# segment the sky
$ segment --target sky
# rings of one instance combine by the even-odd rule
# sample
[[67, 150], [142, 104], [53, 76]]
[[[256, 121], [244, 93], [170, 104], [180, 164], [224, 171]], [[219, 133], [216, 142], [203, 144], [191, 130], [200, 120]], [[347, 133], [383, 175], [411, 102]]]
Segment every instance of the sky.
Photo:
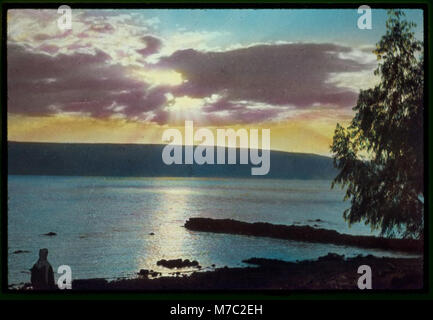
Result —
[[[271, 149], [329, 155], [329, 149], [336, 124], [348, 125], [354, 114], [352, 108], [356, 103], [359, 90], [373, 87], [379, 80], [372, 74], [378, 63], [372, 50], [385, 32], [386, 10], [372, 9], [372, 29], [357, 29], [359, 15], [356, 9], [259, 9], [211, 9], [207, 10], [151, 9], [130, 10], [72, 9], [72, 29], [62, 31], [56, 23], [60, 16], [56, 10], [10, 9], [7, 15], [8, 113], [8, 141], [110, 143], [162, 143], [162, 132], [169, 128], [183, 128], [184, 120], [193, 120], [195, 128], [206, 127], [214, 131], [219, 128], [271, 129]], [[407, 19], [416, 23], [415, 36], [423, 40], [423, 15], [422, 10], [405, 10]]]

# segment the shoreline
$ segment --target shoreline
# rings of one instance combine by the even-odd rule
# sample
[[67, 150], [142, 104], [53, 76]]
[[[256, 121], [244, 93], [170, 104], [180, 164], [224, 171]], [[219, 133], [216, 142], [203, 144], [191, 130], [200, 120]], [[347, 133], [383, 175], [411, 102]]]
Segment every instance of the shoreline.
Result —
[[[104, 278], [76, 279], [72, 281], [72, 290], [81, 291], [109, 291], [114, 290], [135, 291], [236, 290], [331, 290], [335, 289], [358, 290], [357, 281], [360, 276], [357, 271], [361, 265], [369, 265], [372, 271], [373, 289], [419, 289], [423, 287], [423, 257], [380, 257], [371, 255], [346, 258], [342, 255], [331, 252], [314, 260], [305, 260], [293, 262], [266, 258], [254, 257], [242, 261], [248, 267], [230, 267], [216, 268], [213, 264], [211, 269], [203, 268], [197, 260], [180, 259], [154, 261], [156, 265], [172, 270], [171, 275], [147, 269], [137, 270], [135, 276], [130, 278], [120, 278], [109, 280]], [[368, 248], [374, 248], [414, 253], [422, 253], [422, 241], [409, 239], [390, 239], [371, 236], [358, 236], [341, 234], [333, 230], [314, 228], [310, 226], [278, 225], [267, 223], [250, 223], [229, 219], [191, 218], [185, 222], [184, 228], [193, 231], [210, 232], [274, 238], [289, 240], [323, 243]], [[29, 283], [10, 285], [8, 289], [22, 291], [33, 290]]]
[[371, 249], [376, 249], [423, 254], [423, 242], [419, 240], [409, 239], [384, 238], [380, 237], [343, 234], [333, 230], [313, 227], [305, 225], [301, 226], [293, 225], [280, 225], [261, 222], [251, 223], [230, 219], [223, 219], [201, 218], [196, 217], [188, 219], [184, 226], [187, 230], [206, 232], [231, 234], [274, 238], [288, 240], [321, 243], [325, 243]]
[[[102, 278], [72, 280], [72, 291], [198, 291], [221, 290], [268, 290], [272, 291], [291, 290], [359, 290], [357, 283], [360, 276], [357, 271], [360, 265], [367, 265], [371, 267], [372, 273], [372, 289], [381, 290], [397, 289], [414, 290], [423, 288], [423, 258], [381, 258], [370, 255], [349, 258], [333, 253], [326, 255], [314, 260], [306, 260], [295, 262], [261, 258], [251, 258], [243, 261], [252, 267], [226, 268], [217, 268], [211, 271], [196, 271], [187, 276], [180, 273], [176, 276], [164, 276], [152, 278], [150, 273], [146, 272], [133, 278], [108, 281]], [[27, 283], [19, 287], [9, 289], [21, 291], [33, 290]]]

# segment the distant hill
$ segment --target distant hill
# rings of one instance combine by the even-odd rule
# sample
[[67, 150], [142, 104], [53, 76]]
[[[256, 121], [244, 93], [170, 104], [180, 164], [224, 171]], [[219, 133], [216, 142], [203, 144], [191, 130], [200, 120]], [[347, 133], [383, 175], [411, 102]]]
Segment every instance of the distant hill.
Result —
[[162, 160], [162, 151], [165, 145], [114, 144], [38, 143], [16, 142], [8, 142], [8, 174], [25, 175], [52, 175], [75, 176], [112, 176], [135, 177], [215, 177], [264, 178], [295, 179], [332, 179], [336, 176], [337, 172], [332, 163], [332, 159], [328, 157], [310, 154], [271, 151], [270, 158], [270, 172], [264, 176], [251, 176], [251, 164], [213, 165], [199, 165], [195, 164], [189, 165], [165, 165]]

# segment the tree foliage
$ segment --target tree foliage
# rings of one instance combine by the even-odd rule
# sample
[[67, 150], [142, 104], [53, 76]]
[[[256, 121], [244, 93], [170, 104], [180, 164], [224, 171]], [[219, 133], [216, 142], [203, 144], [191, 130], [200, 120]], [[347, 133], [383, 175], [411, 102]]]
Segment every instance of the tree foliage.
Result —
[[389, 10], [386, 33], [376, 45], [375, 53], [379, 62], [375, 75], [380, 77], [380, 83], [373, 88], [360, 91], [357, 103], [353, 109], [356, 113], [347, 129], [337, 123], [331, 147], [335, 166], [340, 170], [332, 185], [339, 184], [346, 188], [345, 200], [350, 199], [351, 207], [344, 212], [344, 218], [350, 224], [363, 221], [374, 229], [380, 229], [382, 235], [392, 237], [398, 235], [409, 237], [422, 238], [424, 226], [424, 166], [423, 119], [424, 107], [423, 92], [424, 86], [422, 42], [416, 39], [412, 30], [415, 24], [404, 20], [404, 12], [397, 10]]

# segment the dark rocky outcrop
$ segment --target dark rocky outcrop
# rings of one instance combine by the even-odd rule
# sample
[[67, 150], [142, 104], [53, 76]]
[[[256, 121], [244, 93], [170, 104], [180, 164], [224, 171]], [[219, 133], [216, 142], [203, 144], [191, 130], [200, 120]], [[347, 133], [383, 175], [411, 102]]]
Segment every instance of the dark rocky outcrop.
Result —
[[41, 235], [48, 236], [55, 236], [58, 234], [54, 232], [49, 232]]
[[364, 248], [372, 248], [414, 253], [423, 253], [423, 245], [422, 241], [413, 239], [398, 239], [384, 238], [372, 236], [358, 236], [338, 233], [337, 231], [319, 228], [314, 228], [310, 226], [280, 225], [259, 222], [255, 223], [250, 223], [229, 219], [191, 218], [183, 225], [188, 229], [194, 231], [235, 234], [241, 235], [267, 237], [274, 238], [298, 241], [324, 243], [328, 243], [338, 245], [352, 246]]
[[336, 261], [336, 262], [340, 261], [344, 261], [344, 255], [340, 255], [335, 253], [329, 253], [325, 256], [320, 257], [319, 256], [318, 261]]
[[31, 251], [25, 250], [17, 250], [12, 253], [14, 254], [28, 253]]
[[161, 273], [151, 270], [144, 269], [139, 269], [141, 270], [137, 273], [139, 276], [146, 277], [150, 277], [148, 276], [156, 277], [160, 275], [161, 275]]
[[95, 278], [93, 279], [77, 279], [72, 281], [72, 289], [75, 290], [98, 290], [98, 289], [106, 287], [109, 282], [105, 279], [101, 278]]
[[191, 267], [202, 268], [196, 260], [191, 261], [189, 259], [181, 260], [183, 259], [178, 259], [168, 260], [162, 259], [157, 262], [157, 265], [172, 269], [175, 268], [184, 268]]

